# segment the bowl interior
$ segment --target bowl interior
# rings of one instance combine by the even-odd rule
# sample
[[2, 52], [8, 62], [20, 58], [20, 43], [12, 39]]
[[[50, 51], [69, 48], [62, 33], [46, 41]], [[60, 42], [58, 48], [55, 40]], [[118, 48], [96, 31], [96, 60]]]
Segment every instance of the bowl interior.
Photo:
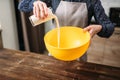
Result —
[[45, 36], [45, 40], [47, 44], [54, 47], [58, 47], [58, 43], [59, 44], [59, 48], [61, 48], [66, 49], [79, 47], [85, 44], [90, 40], [90, 36], [88, 32], [83, 31], [83, 29], [81, 28], [68, 26], [66, 27], [60, 27], [60, 34], [59, 36], [58, 31], [59, 29], [57, 28], [53, 29], [46, 34]]

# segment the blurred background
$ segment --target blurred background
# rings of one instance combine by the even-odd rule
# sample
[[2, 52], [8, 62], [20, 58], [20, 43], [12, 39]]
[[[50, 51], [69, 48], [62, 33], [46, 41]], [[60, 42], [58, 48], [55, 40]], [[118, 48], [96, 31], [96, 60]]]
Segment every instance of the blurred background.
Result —
[[[33, 13], [25, 13], [21, 12], [17, 9], [19, 1], [20, 0], [0, 0], [0, 23], [2, 31], [2, 36], [3, 44], [4, 48], [6, 48], [18, 50], [34, 52], [41, 54], [45, 53], [46, 51], [43, 38], [44, 38], [44, 34], [51, 29], [50, 26], [52, 26], [51, 21], [48, 22], [40, 25], [36, 27], [33, 27], [30, 22], [28, 18]], [[120, 53], [119, 55], [120, 51], [120, 0], [101, 0], [103, 6], [107, 15], [111, 20], [112, 22], [117, 24], [115, 27], [115, 31], [113, 35], [109, 38], [108, 39], [104, 38], [101, 38], [96, 35], [92, 40], [92, 43], [88, 51], [88, 61], [91, 62], [108, 65], [116, 66], [120, 67]], [[91, 24], [96, 24], [93, 17]]]

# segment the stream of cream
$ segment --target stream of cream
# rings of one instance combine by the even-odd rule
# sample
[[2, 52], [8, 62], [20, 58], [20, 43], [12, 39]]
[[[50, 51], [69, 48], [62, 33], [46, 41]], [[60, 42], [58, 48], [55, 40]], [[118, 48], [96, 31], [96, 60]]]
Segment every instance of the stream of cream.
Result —
[[60, 45], [60, 27], [59, 22], [57, 16], [53, 14], [53, 16], [52, 14], [53, 18], [55, 21], [57, 29], [57, 34], [58, 42], [57, 40], [58, 46], [59, 49]]

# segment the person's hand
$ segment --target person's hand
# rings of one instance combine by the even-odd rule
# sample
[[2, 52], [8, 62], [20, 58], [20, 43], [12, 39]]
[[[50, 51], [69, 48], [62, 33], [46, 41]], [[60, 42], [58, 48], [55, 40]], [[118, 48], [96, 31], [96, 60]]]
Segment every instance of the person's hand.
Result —
[[41, 17], [43, 19], [47, 17], [48, 15], [48, 10], [47, 6], [44, 2], [40, 1], [35, 1], [33, 4], [33, 13], [36, 17], [40, 19]]
[[85, 28], [84, 27], [84, 31], [88, 31], [90, 33], [91, 37], [91, 38], [96, 34], [101, 31], [102, 27], [101, 25], [91, 25], [89, 26]]

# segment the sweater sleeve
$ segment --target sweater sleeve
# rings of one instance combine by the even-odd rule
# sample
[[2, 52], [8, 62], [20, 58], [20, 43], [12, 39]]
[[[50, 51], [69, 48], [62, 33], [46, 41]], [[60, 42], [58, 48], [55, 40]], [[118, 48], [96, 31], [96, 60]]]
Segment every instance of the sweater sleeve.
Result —
[[[20, 0], [19, 5], [18, 3], [18, 8], [20, 11], [27, 12], [31, 12], [33, 9], [33, 2], [37, 0]], [[48, 7], [51, 6], [51, 0], [40, 0], [46, 3]]]
[[31, 12], [33, 9], [33, 2], [36, 0], [20, 0], [19, 5], [18, 3], [18, 8], [20, 11], [27, 12]]
[[105, 13], [104, 8], [103, 8], [101, 3], [100, 0], [94, 0], [93, 7], [93, 9], [94, 13], [93, 11], [95, 19], [98, 24], [102, 25], [102, 29], [98, 34], [99, 36], [108, 38], [109, 37], [111, 36], [114, 31], [114, 26], [115, 26], [110, 20]]

